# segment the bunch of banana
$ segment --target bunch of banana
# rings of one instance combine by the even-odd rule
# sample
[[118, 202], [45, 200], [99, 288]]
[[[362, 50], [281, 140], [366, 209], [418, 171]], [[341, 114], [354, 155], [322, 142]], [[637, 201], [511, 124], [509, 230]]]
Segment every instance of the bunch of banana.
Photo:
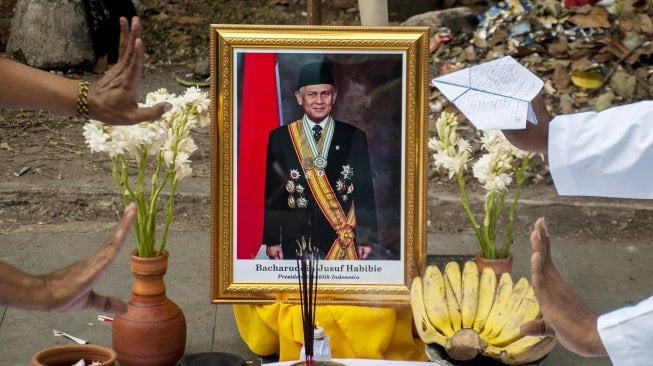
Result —
[[444, 275], [436, 265], [427, 266], [423, 277], [415, 277], [411, 287], [411, 303], [414, 322], [420, 338], [427, 344], [435, 343], [443, 347], [451, 358], [462, 361], [470, 360], [479, 355], [487, 356], [508, 365], [519, 365], [535, 361], [547, 355], [555, 345], [556, 338], [525, 336], [520, 332], [520, 326], [541, 316], [540, 309], [532, 288], [525, 277], [514, 283], [509, 273], [502, 274], [498, 279], [492, 268], [485, 268], [480, 275], [474, 261], [467, 261], [462, 270], [457, 262], [450, 262], [445, 265]]

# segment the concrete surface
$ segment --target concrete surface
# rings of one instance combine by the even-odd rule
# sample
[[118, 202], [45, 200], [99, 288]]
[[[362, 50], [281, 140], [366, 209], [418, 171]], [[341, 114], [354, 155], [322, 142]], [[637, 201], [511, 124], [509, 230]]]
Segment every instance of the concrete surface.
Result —
[[[166, 277], [169, 297], [184, 309], [188, 326], [187, 353], [221, 351], [237, 353], [254, 362], [260, 362], [259, 358], [250, 352], [240, 338], [234, 319], [231, 305], [210, 303], [210, 261], [210, 247], [209, 230], [186, 226], [173, 228], [169, 241], [171, 253], [169, 271]], [[596, 311], [603, 312], [638, 300], [649, 295], [653, 290], [648, 279], [653, 277], [653, 267], [646, 264], [653, 262], [653, 254], [650, 243], [643, 240], [630, 241], [626, 249], [612, 240], [556, 239], [554, 257], [563, 274]], [[1, 254], [0, 258], [32, 273], [46, 273], [64, 266], [73, 260], [89, 254], [109, 236], [115, 224], [110, 222], [74, 222], [60, 225], [30, 225], [11, 232], [0, 232]], [[2, 307], [0, 320], [0, 365], [27, 365], [35, 352], [48, 346], [70, 343], [66, 339], [52, 336], [52, 329], [62, 330], [101, 345], [111, 346], [111, 328], [109, 323], [98, 322], [96, 311], [59, 314], [27, 311]], [[96, 289], [100, 292], [128, 299], [132, 278], [128, 269], [127, 251], [124, 250]], [[428, 238], [428, 254], [433, 255], [468, 255], [474, 248], [474, 239], [470, 234], [431, 234]], [[546, 360], [545, 365], [610, 365], [608, 359], [587, 359], [576, 356], [558, 346]], [[526, 236], [517, 237], [513, 250], [515, 257], [513, 276], [518, 277], [528, 274], [529, 245]], [[206, 189], [197, 189], [198, 202], [209, 203], [208, 182], [204, 182]], [[125, 247], [134, 247], [133, 238]]]

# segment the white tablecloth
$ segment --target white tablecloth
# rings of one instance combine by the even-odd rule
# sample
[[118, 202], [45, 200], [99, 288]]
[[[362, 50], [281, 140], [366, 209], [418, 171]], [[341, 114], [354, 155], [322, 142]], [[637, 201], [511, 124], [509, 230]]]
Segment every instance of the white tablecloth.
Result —
[[[347, 366], [391, 366], [437, 366], [442, 364], [435, 362], [405, 361], [385, 360], [371, 359], [333, 359]], [[262, 364], [265, 366], [289, 366], [299, 361], [283, 361], [285, 362], [268, 363]]]

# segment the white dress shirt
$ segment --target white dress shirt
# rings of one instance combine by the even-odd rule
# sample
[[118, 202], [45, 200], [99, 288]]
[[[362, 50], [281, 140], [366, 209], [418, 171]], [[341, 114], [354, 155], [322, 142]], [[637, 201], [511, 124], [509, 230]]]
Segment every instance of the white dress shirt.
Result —
[[[598, 113], [592, 112], [573, 114], [556, 117], [550, 122], [548, 149], [550, 169], [557, 190], [560, 195], [575, 195], [646, 199], [653, 198], [653, 102], [647, 101], [612, 108]], [[644, 365], [651, 364], [653, 357], [653, 296], [636, 305], [622, 308], [600, 316], [597, 323], [599, 334], [613, 364], [617, 366], [622, 365]]]

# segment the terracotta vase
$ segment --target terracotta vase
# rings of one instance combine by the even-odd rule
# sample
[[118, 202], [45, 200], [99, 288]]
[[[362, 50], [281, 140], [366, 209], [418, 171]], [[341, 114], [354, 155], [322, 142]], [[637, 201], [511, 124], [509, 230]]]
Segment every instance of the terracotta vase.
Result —
[[40, 351], [34, 355], [31, 361], [31, 366], [42, 366], [71, 365], [75, 364], [83, 359], [88, 365], [95, 361], [94, 365], [103, 366], [114, 366], [117, 357], [116, 353], [111, 349], [97, 345], [87, 344], [81, 345], [77, 344], [75, 345], [64, 345], [48, 347]]
[[502, 273], [511, 273], [512, 269], [513, 257], [512, 253], [509, 253], [507, 257], [503, 258], [495, 259], [487, 259], [483, 257], [479, 251], [475, 256], [474, 260], [477, 266], [479, 273], [482, 273], [483, 269], [487, 267], [491, 267], [494, 271], [498, 278]]
[[128, 303], [128, 309], [125, 314], [117, 315], [112, 323], [112, 334], [113, 348], [116, 352], [120, 366], [173, 366], [183, 356], [186, 342], [186, 322], [184, 314], [178, 306], [166, 296], [166, 289], [163, 277], [167, 270], [169, 252], [165, 251], [163, 255], [150, 258], [139, 258], [134, 250], [131, 254], [131, 270], [135, 278], [132, 289], [132, 296]]

